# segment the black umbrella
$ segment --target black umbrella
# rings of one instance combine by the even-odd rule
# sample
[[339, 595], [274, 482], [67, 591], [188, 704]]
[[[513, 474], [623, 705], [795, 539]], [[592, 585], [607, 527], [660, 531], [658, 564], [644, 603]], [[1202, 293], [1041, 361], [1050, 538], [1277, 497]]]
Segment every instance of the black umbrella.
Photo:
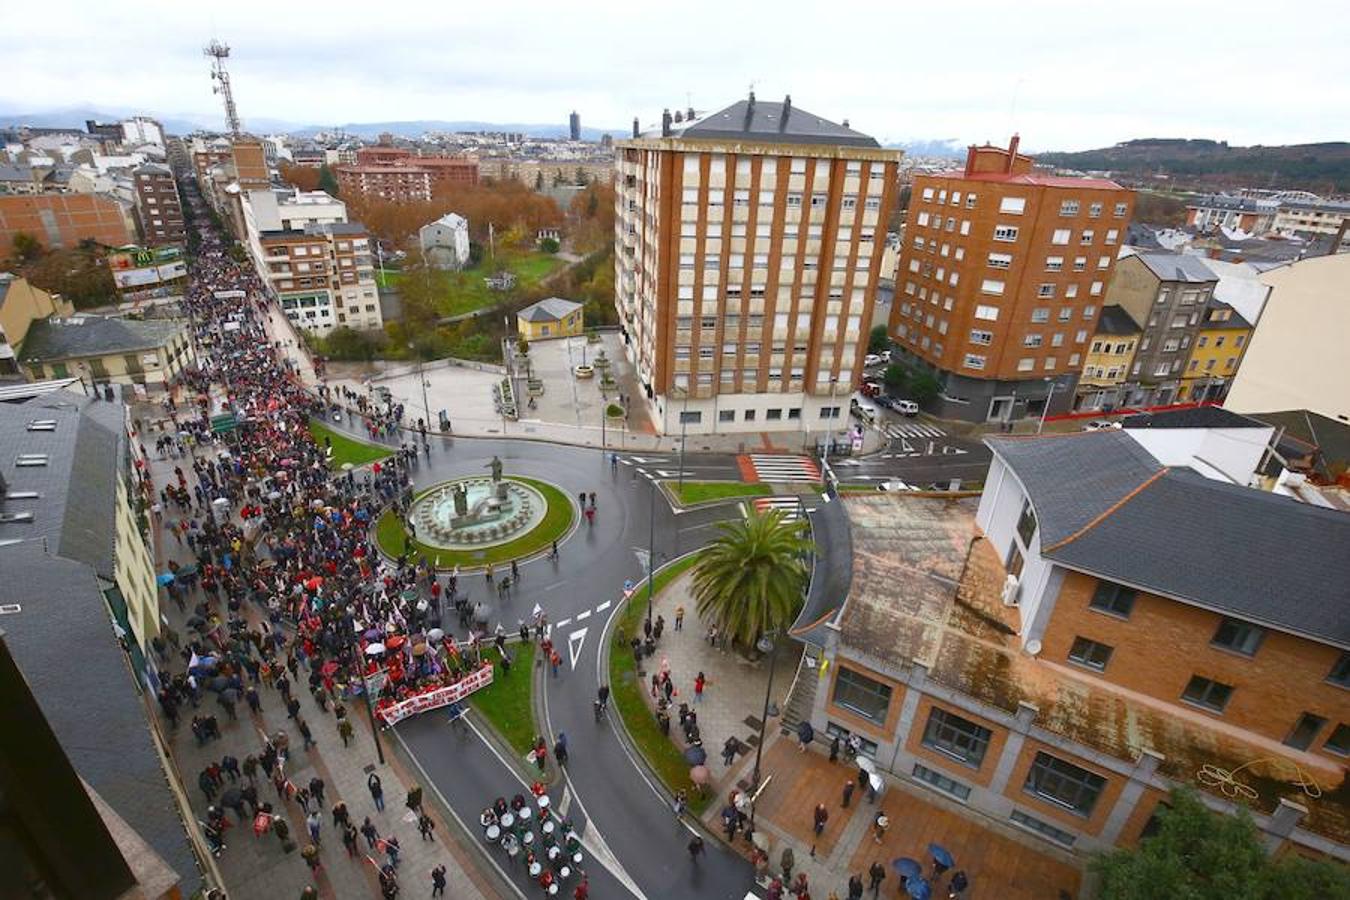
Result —
[[707, 753], [702, 746], [690, 746], [684, 750], [683, 755], [686, 761], [692, 766], [703, 765], [707, 759]]
[[206, 686], [208, 690], [215, 692], [220, 692], [225, 690], [229, 684], [229, 679], [224, 676], [215, 676], [207, 681]]
[[242, 798], [239, 788], [231, 787], [226, 789], [221, 795], [220, 802], [222, 806], [231, 807], [241, 806]]

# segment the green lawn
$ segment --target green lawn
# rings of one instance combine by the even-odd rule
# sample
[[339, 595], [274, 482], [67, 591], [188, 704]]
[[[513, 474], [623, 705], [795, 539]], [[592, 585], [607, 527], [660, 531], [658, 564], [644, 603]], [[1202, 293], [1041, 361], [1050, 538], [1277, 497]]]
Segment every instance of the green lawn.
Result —
[[[546, 499], [547, 509], [542, 521], [526, 535], [503, 544], [478, 550], [456, 551], [441, 549], [413, 540], [412, 553], [424, 556], [439, 567], [446, 568], [458, 565], [471, 567], [504, 562], [527, 555], [550, 546], [553, 540], [561, 539], [572, 525], [575, 512], [570, 499], [553, 485], [537, 480], [515, 475], [508, 477], [536, 488]], [[399, 517], [387, 509], [376, 522], [376, 540], [383, 551], [391, 556], [398, 557], [407, 547], [407, 537]], [[437, 487], [433, 486], [415, 496], [420, 497]]]
[[678, 482], [669, 480], [663, 483], [682, 505], [686, 506], [709, 501], [734, 498], [768, 496], [774, 492], [768, 484], [751, 484], [735, 482], [725, 482], [707, 481], [701, 482], [685, 481], [682, 488], [678, 486]]
[[[610, 648], [609, 670], [612, 699], [632, 740], [653, 770], [670, 791], [685, 790], [688, 794], [690, 812], [700, 816], [714, 800], [715, 792], [711, 790], [701, 794], [689, 778], [690, 767], [673, 741], [661, 733], [653, 714], [647, 705], [643, 685], [637, 678], [636, 666], [626, 637], [640, 632], [646, 609], [645, 580], [640, 582], [618, 619]], [[690, 568], [698, 559], [694, 553], [657, 570], [653, 586], [654, 592], [660, 592], [675, 578]]]
[[493, 684], [470, 695], [471, 704], [521, 756], [533, 749], [534, 738], [540, 733], [534, 720], [532, 700], [533, 670], [535, 645], [531, 642], [506, 645], [513, 660], [509, 674], [503, 674], [499, 655], [493, 646], [484, 651], [484, 658], [493, 662], [495, 669]]
[[[483, 280], [500, 270], [510, 271], [517, 276], [516, 291], [528, 289], [553, 272], [565, 265], [565, 261], [555, 256], [532, 250], [528, 251], [503, 251], [498, 253], [494, 261], [484, 260], [476, 266], [459, 271], [434, 271], [429, 274], [408, 277], [428, 277], [433, 280], [437, 296], [442, 298], [439, 304], [441, 314], [447, 316], [459, 315], [494, 305], [507, 298], [508, 294], [489, 290]], [[404, 273], [390, 270], [385, 279], [376, 279], [383, 286], [396, 288]]]
[[356, 440], [337, 432], [316, 420], [310, 419], [309, 431], [319, 445], [324, 447], [326, 440], [330, 442], [333, 451], [329, 466], [334, 469], [340, 469], [345, 462], [357, 466], [383, 459], [393, 454], [389, 448]]

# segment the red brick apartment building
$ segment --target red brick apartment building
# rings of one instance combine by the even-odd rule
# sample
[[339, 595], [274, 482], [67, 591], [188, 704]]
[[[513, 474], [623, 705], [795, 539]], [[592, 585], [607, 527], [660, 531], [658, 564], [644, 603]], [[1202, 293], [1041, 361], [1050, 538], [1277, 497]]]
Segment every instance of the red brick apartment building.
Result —
[[890, 332], [907, 358], [935, 371], [944, 387], [932, 411], [944, 418], [997, 422], [1040, 413], [1049, 398], [1052, 412], [1070, 409], [1077, 381], [1133, 207], [1133, 192], [1107, 180], [1035, 173], [1032, 158], [1019, 153], [1016, 135], [1007, 147], [970, 147], [964, 170], [915, 177], [896, 276], [896, 294], [890, 316]]
[[437, 187], [444, 184], [477, 185], [479, 175], [478, 160], [471, 158], [415, 155], [410, 149], [378, 145], [358, 149], [356, 165], [339, 165], [334, 168], [340, 191], [345, 196], [372, 196], [396, 202], [410, 202], [430, 200]]
[[0, 246], [11, 247], [15, 234], [30, 233], [49, 249], [76, 247], [82, 240], [91, 239], [107, 246], [118, 247], [134, 242], [135, 238], [128, 230], [126, 217], [120, 205], [112, 198], [96, 194], [44, 194], [0, 196]]

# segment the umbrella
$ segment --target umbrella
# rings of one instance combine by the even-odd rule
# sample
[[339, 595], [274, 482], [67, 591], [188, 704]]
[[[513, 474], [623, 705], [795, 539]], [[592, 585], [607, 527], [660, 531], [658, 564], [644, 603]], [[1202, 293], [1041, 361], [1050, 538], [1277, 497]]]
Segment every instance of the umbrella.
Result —
[[363, 636], [367, 640], [375, 640], [383, 636], [383, 632], [379, 629], [373, 628], [366, 631]]
[[427, 649], [427, 645], [424, 643], [413, 645], [412, 652], [414, 656], [420, 656], [424, 655]]
[[695, 766], [701, 766], [706, 762], [707, 754], [703, 747], [699, 746], [690, 746], [683, 751], [683, 755], [686, 761]]
[[439, 628], [432, 628], [427, 632], [428, 639], [433, 643], [437, 643], [443, 639], [445, 635], [444, 631]]
[[344, 471], [351, 471], [354, 467], [353, 463], [347, 462], [342, 464], [341, 469]]
[[880, 792], [884, 783], [880, 775], [874, 773], [869, 776], [869, 780], [871, 788], [874, 792]]
[[181, 567], [177, 572], [178, 576], [189, 576], [196, 575], [198, 571], [198, 567], [194, 564], [189, 564]]
[[400, 648], [405, 643], [406, 639], [403, 635], [397, 635], [397, 634], [390, 637], [386, 642], [387, 647], [392, 650]]
[[929, 882], [921, 878], [911, 878], [906, 881], [905, 887], [908, 894], [914, 900], [928, 900], [931, 896], [931, 886]]
[[386, 649], [384, 645], [378, 642], [372, 642], [365, 647], [365, 654], [373, 656], [384, 653]]
[[942, 846], [931, 842], [928, 846], [928, 851], [936, 863], [945, 868], [952, 868], [954, 865], [954, 859], [951, 853]]
[[858, 756], [856, 761], [860, 769], [870, 774], [876, 774], [876, 766], [874, 761], [869, 758], [862, 756]]
[[406, 602], [412, 602], [418, 598], [418, 591], [415, 589], [408, 589], [401, 592], [400, 598]]
[[175, 580], [175, 574], [168, 572], [157, 575], [157, 583], [161, 586], [165, 586], [171, 583]]
[[229, 679], [224, 676], [215, 676], [209, 680], [206, 684], [207, 689], [214, 692], [220, 692], [226, 689], [229, 684]]
[[710, 771], [706, 765], [695, 765], [690, 770], [690, 778], [695, 784], [704, 785], [709, 783], [711, 776]]
[[922, 879], [922, 867], [919, 862], [911, 858], [897, 858], [892, 861], [892, 867], [900, 877], [907, 880], [912, 879]]

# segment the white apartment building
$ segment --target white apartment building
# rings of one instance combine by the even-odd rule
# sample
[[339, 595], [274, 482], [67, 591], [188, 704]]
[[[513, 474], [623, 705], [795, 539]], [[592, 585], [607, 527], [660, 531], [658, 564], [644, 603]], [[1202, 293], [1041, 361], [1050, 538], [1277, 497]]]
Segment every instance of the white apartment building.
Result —
[[664, 113], [661, 129], [616, 143], [616, 298], [626, 350], [640, 377], [643, 398], [662, 432], [719, 433], [797, 430], [806, 435], [842, 429], [847, 426], [849, 397], [860, 379], [890, 211], [895, 201], [900, 152], [882, 149], [875, 139], [782, 102], [759, 102], [751, 97], [708, 115]]

